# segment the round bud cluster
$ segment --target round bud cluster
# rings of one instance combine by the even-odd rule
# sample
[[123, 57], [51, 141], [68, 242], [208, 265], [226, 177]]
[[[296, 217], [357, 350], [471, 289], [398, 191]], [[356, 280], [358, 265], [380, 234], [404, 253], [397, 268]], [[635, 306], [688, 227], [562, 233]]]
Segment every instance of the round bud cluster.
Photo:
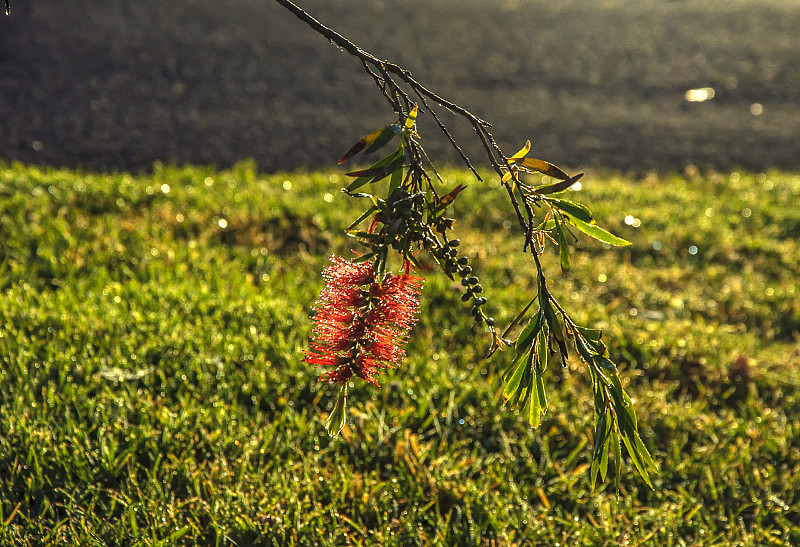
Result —
[[482, 296], [483, 288], [480, 284], [477, 276], [472, 275], [473, 271], [466, 256], [458, 257], [457, 248], [460, 243], [458, 239], [447, 241], [447, 244], [433, 253], [440, 260], [446, 273], [454, 277], [457, 273], [461, 278], [461, 284], [466, 292], [460, 297], [464, 303], [472, 300], [472, 307], [471, 312], [476, 323], [481, 323], [485, 320], [488, 327], [493, 327], [494, 319], [485, 315], [481, 307], [488, 301]]

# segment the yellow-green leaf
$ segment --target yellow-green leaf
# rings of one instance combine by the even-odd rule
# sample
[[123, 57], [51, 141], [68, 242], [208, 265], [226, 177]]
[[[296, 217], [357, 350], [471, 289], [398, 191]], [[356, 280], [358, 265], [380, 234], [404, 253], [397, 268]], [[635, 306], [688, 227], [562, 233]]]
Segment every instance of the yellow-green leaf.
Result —
[[630, 242], [614, 235], [601, 228], [594, 223], [590, 224], [571, 214], [565, 211], [564, 212], [569, 219], [579, 230], [596, 239], [605, 243], [616, 246], [626, 246], [631, 244]]
[[560, 180], [565, 180], [571, 178], [565, 172], [556, 166], [548, 162], [532, 158], [525, 158], [518, 162], [517, 164], [526, 169], [539, 172]]
[[585, 173], [581, 173], [562, 181], [555, 183], [543, 185], [533, 188], [534, 192], [541, 195], [550, 194], [565, 191], [578, 181]]
[[523, 148], [516, 153], [508, 159], [508, 163], [512, 163], [521, 159], [525, 157], [529, 152], [531, 148], [531, 143], [529, 139]]
[[400, 128], [399, 124], [395, 123], [372, 132], [364, 137], [350, 148], [345, 155], [340, 158], [337, 163], [342, 164], [363, 150], [367, 153], [372, 153], [387, 143], [400, 132]]
[[405, 129], [410, 131], [414, 127], [416, 120], [418, 112], [418, 107], [415, 105], [414, 107], [408, 115], [405, 122]]
[[326, 430], [330, 436], [335, 437], [340, 433], [346, 422], [346, 409], [347, 385], [343, 384], [338, 395], [333, 409], [325, 424]]
[[538, 384], [540, 375], [533, 371], [533, 381], [531, 387], [529, 388], [530, 392], [530, 398], [528, 410], [528, 415], [529, 425], [534, 429], [538, 428], [541, 422], [542, 408], [540, 402], [538, 389], [535, 389], [533, 384]]

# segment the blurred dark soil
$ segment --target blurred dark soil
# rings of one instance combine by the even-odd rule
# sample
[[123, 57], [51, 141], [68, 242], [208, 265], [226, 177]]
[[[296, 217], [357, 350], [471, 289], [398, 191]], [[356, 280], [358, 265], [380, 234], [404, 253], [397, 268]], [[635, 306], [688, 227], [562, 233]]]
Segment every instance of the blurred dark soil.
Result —
[[[494, 124], [494, 135], [509, 155], [531, 138], [536, 156], [567, 166], [587, 166], [644, 172], [679, 170], [692, 163], [701, 168], [800, 169], [800, 3], [790, 0], [625, 1], [463, 0], [300, 0], [303, 8], [378, 56], [407, 66], [418, 80]], [[150, 0], [16, 0], [12, 17], [0, 17], [0, 158], [102, 170], [147, 170], [157, 161], [225, 166], [251, 157], [267, 171], [333, 166], [340, 155], [366, 132], [392, 121], [395, 116], [359, 64], [314, 33], [272, 0], [188, 0], [169, 2]], [[445, 112], [442, 117], [470, 155], [480, 160], [481, 150], [471, 129]], [[451, 163], [458, 160], [434, 125], [421, 128], [429, 153]], [[688, 88], [713, 87], [714, 100], [692, 104], [684, 98]]]

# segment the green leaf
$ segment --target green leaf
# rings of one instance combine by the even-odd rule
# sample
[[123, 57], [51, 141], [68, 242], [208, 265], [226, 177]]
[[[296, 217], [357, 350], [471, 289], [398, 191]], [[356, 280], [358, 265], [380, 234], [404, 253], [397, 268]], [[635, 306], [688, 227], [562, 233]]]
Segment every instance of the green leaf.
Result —
[[[542, 409], [539, 396], [540, 394], [538, 389], [530, 389], [530, 399], [528, 407], [528, 415], [529, 425], [534, 429], [538, 428], [541, 422]], [[533, 383], [538, 386], [540, 376], [535, 370], [532, 372], [533, 376]]]
[[560, 264], [563, 273], [570, 269], [570, 264], [569, 249], [566, 237], [562, 225], [562, 220], [561, 222], [556, 215], [555, 229], [560, 253]]
[[605, 243], [616, 246], [626, 246], [631, 244], [630, 242], [614, 235], [601, 228], [597, 225], [588, 223], [575, 216], [565, 211], [564, 212], [569, 219], [579, 230], [596, 239]]
[[392, 196], [393, 192], [401, 187], [403, 181], [404, 169], [398, 169], [392, 172], [388, 191], [387, 195]]
[[548, 362], [547, 333], [544, 328], [540, 328], [539, 330], [537, 346], [538, 356], [538, 360], [539, 366], [538, 371], [543, 372], [546, 370]]
[[616, 428], [612, 428], [610, 441], [614, 450], [615, 466], [615, 484], [617, 495], [618, 496], [620, 491], [621, 469], [621, 451], [620, 440]]
[[562, 323], [557, 314], [549, 304], [545, 312], [545, 318], [547, 322], [551, 336], [556, 341], [565, 366], [568, 358], [568, 351], [565, 339], [564, 330]]
[[535, 379], [536, 383], [536, 389], [538, 393], [539, 404], [541, 409], [541, 414], [546, 414], [548, 407], [547, 399], [544, 384], [544, 379], [542, 374], [537, 374]]
[[369, 143], [364, 153], [369, 154], [375, 152], [393, 139], [397, 135], [400, 133], [401, 129], [399, 122], [385, 127], [381, 130], [378, 136], [374, 140], [374, 142]]
[[563, 180], [571, 178], [565, 172], [556, 166], [548, 162], [532, 158], [525, 158], [516, 163], [521, 167], [530, 170], [540, 172], [544, 174], [560, 180]]
[[550, 184], [538, 186], [533, 188], [534, 192], [541, 195], [550, 194], [561, 192], [566, 190], [576, 183], [585, 173], [580, 173], [565, 180]]
[[381, 180], [398, 169], [402, 170], [405, 159], [403, 146], [401, 144], [396, 151], [380, 160], [366, 169], [346, 173], [347, 176], [358, 177], [346, 188], [349, 193], [368, 183], [373, 183]]
[[344, 231], [349, 231], [353, 229], [370, 216], [374, 213], [378, 211], [378, 207], [372, 206], [369, 208]]
[[531, 395], [532, 365], [532, 351], [527, 354], [523, 354], [517, 361], [519, 364], [511, 379], [508, 383], [503, 393], [504, 399], [504, 404], [508, 404], [512, 408], [516, 408], [524, 391], [526, 393], [526, 397], [520, 408], [524, 407], [528, 399]]
[[524, 369], [526, 365], [527, 355], [523, 353], [517, 356], [508, 371], [503, 380], [507, 380], [509, 372], [514, 371], [503, 390], [504, 404], [508, 401], [518, 388], [524, 374]]
[[333, 437], [338, 436], [346, 422], [346, 410], [347, 388], [347, 384], [343, 384], [338, 395], [333, 409], [325, 424], [325, 428], [329, 435]]
[[576, 325], [578, 331], [588, 342], [593, 343], [597, 343], [601, 341], [602, 333], [602, 329], [594, 329]]
[[[623, 431], [622, 439], [635, 466], [640, 475], [646, 483], [651, 489], [654, 489], [653, 485], [651, 481], [647, 466], [643, 459], [643, 457], [634, 441], [630, 435], [626, 435]], [[634, 431], [633, 435], [638, 436]]]
[[543, 320], [541, 313], [538, 313], [531, 317], [528, 323], [523, 329], [520, 334], [515, 345], [518, 354], [525, 352], [530, 348], [536, 335], [541, 329], [543, 325]]
[[368, 154], [377, 150], [389, 142], [395, 136], [400, 133], [400, 125], [395, 123], [372, 132], [353, 145], [337, 162], [340, 165], [348, 160], [363, 150]]
[[596, 424], [593, 452], [593, 459], [597, 459], [603, 446], [606, 444], [607, 436], [607, 411], [604, 409], [601, 411]]
[[560, 210], [587, 223], [591, 224], [595, 222], [593, 216], [589, 210], [585, 205], [568, 200], [551, 198], [547, 201]]
[[652, 458], [650, 454], [637, 431], [634, 436], [635, 445], [643, 461], [649, 470], [654, 473], [658, 473], [658, 467]]
[[[600, 459], [600, 470], [601, 480], [605, 481], [607, 476], [608, 464], [608, 460], [609, 446], [610, 442], [605, 442], [602, 448], [602, 451]], [[609, 430], [609, 437], [610, 435], [611, 425], [609, 422], [608, 426]]]

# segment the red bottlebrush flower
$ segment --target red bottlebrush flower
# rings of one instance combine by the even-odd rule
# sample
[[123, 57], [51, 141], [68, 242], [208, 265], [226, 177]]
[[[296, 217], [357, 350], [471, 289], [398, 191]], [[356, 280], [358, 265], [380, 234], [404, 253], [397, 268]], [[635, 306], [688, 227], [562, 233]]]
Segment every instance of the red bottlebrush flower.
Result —
[[303, 360], [307, 363], [334, 368], [321, 376], [320, 380], [344, 384], [354, 375], [378, 386], [374, 376], [384, 369], [398, 366], [406, 354], [400, 346], [406, 342], [409, 331], [415, 324], [422, 278], [410, 276], [410, 265], [406, 263], [404, 275], [387, 274], [380, 284], [376, 278], [370, 262], [354, 263], [333, 255], [330, 265], [322, 273], [327, 283], [314, 306], [315, 313], [312, 340]]

